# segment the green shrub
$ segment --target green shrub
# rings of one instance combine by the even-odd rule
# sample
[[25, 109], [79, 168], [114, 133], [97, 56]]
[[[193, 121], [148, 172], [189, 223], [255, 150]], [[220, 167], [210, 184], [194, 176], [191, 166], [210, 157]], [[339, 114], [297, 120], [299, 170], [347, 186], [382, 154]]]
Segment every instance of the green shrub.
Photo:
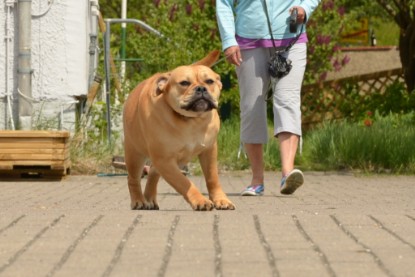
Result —
[[371, 94], [361, 95], [357, 84], [350, 83], [345, 86], [346, 91], [345, 98], [341, 100], [341, 104], [339, 108], [342, 117], [351, 120], [356, 121], [360, 120], [366, 116], [368, 112], [372, 112], [377, 111], [382, 116], [388, 116], [390, 113], [403, 114], [413, 111], [415, 104], [415, 94], [407, 91], [404, 83], [397, 81], [387, 86], [384, 91], [373, 91]]

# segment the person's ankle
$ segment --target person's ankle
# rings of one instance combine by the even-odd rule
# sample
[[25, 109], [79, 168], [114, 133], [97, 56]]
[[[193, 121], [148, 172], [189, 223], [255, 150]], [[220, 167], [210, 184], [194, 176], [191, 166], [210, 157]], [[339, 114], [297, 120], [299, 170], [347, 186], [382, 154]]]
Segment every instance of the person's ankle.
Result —
[[290, 174], [290, 172], [295, 168], [290, 168], [292, 169], [283, 169], [281, 173], [283, 178], [284, 177], [285, 177]]

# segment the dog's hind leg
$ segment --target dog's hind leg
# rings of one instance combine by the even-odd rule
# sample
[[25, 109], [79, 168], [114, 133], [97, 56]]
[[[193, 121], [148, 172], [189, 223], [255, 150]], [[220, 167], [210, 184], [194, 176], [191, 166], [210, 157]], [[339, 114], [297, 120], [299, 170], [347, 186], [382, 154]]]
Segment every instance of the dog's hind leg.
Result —
[[145, 157], [139, 155], [135, 155], [134, 151], [130, 151], [126, 147], [125, 152], [125, 160], [126, 166], [128, 173], [128, 185], [131, 201], [130, 207], [134, 210], [148, 209], [151, 206], [146, 202], [142, 192], [141, 183], [141, 177], [145, 162]]
[[155, 210], [159, 210], [159, 206], [157, 200], [157, 186], [160, 176], [160, 175], [155, 168], [155, 167], [151, 166], [150, 169], [147, 179], [146, 188], [145, 186], [144, 196], [149, 205], [149, 209]]

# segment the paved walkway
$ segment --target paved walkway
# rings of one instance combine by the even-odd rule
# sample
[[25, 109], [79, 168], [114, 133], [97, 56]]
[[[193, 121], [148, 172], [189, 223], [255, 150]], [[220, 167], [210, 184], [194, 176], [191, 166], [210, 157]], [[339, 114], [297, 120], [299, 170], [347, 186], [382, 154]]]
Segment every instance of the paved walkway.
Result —
[[[221, 174], [222, 186], [237, 206], [235, 211], [196, 212], [163, 181], [159, 187], [159, 211], [129, 211], [129, 198], [125, 177], [70, 176], [59, 182], [35, 181], [0, 181], [0, 276], [226, 276], [415, 276], [415, 176], [358, 176], [327, 173], [306, 172], [306, 184], [293, 196], [280, 196], [275, 183], [280, 179], [278, 174], [268, 173], [266, 177], [266, 194], [262, 197], [240, 197], [238, 193], [249, 182], [250, 176], [246, 173], [233, 172]], [[202, 177], [191, 176], [195, 183], [206, 193]]]

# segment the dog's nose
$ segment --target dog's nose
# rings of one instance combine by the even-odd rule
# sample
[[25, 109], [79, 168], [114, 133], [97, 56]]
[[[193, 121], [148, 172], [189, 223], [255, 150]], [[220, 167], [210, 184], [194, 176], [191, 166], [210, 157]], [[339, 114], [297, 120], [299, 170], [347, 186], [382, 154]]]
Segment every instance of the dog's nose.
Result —
[[195, 93], [198, 95], [203, 95], [207, 93], [207, 89], [203, 86], [199, 86], [195, 88]]

